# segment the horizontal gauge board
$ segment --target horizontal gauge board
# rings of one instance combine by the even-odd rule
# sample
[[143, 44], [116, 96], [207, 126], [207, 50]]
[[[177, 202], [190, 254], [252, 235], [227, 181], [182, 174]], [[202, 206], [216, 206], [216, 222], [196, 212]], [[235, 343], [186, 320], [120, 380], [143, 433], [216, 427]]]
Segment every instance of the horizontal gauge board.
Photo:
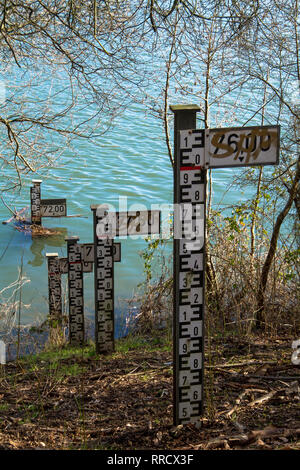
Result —
[[42, 199], [41, 202], [41, 216], [44, 217], [63, 217], [67, 215], [67, 204], [66, 199]]
[[209, 144], [208, 149], [209, 167], [214, 168], [228, 166], [242, 166], [271, 165], [278, 164], [279, 156], [279, 142], [280, 126], [261, 126], [259, 127], [248, 127], [217, 129], [209, 129]]
[[205, 129], [185, 130], [180, 132], [180, 151], [182, 164], [186, 167], [223, 168], [228, 167], [262, 166], [278, 164], [279, 160], [280, 140], [280, 126], [276, 125], [268, 126]]
[[[68, 260], [67, 258], [60, 258], [59, 261], [60, 273], [63, 274], [67, 274], [69, 269]], [[85, 273], [89, 273], [93, 272], [93, 264], [92, 262], [88, 262], [82, 261], [82, 272]]]
[[[83, 272], [87, 273], [93, 271], [94, 256], [94, 245], [90, 243], [85, 244], [81, 244], [82, 250], [83, 268]], [[121, 262], [121, 243], [114, 243], [113, 248], [113, 258], [114, 262]], [[68, 274], [68, 258], [59, 258], [59, 269], [61, 274]]]
[[[92, 243], [83, 243], [82, 245], [81, 243], [82, 251], [83, 261], [87, 263], [93, 263], [94, 261], [94, 244]], [[120, 262], [121, 260], [121, 243], [114, 243], [113, 246], [113, 261], [116, 262]]]
[[143, 211], [113, 212], [104, 212], [103, 216], [97, 216], [98, 220], [96, 231], [98, 238], [108, 236], [112, 237], [125, 236], [160, 234], [160, 210], [145, 210]]

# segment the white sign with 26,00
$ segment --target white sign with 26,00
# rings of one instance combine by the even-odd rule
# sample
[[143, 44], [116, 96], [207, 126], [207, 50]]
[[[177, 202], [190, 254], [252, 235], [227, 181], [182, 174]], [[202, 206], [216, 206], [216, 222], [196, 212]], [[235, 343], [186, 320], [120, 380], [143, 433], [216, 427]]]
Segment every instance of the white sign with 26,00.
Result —
[[254, 166], [271, 165], [278, 164], [279, 158], [280, 126], [276, 125], [272, 126], [245, 127], [229, 128], [221, 128], [201, 130], [185, 130], [180, 132], [180, 148], [186, 161], [207, 169], [214, 168]]
[[209, 168], [213, 168], [231, 166], [273, 165], [278, 163], [279, 153], [279, 126], [263, 126], [256, 127], [225, 129], [209, 129], [208, 147], [207, 151], [209, 162]]

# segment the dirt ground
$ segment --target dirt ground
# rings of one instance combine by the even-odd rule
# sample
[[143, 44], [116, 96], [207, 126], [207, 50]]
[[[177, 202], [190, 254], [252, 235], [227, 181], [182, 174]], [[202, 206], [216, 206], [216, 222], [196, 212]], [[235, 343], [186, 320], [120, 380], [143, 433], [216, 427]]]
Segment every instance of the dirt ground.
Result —
[[52, 364], [45, 360], [32, 364], [14, 362], [2, 366], [0, 381], [0, 449], [54, 449], [137, 450], [141, 449], [168, 450], [233, 450], [240, 449], [279, 450], [300, 450], [300, 367], [291, 363], [291, 342], [298, 338], [284, 337], [273, 339], [258, 336], [251, 340], [242, 340], [231, 337], [225, 339], [213, 339], [205, 357], [205, 407], [200, 429], [190, 425], [174, 427], [173, 422], [172, 389], [172, 354], [163, 347], [133, 349], [126, 352], [116, 352], [112, 356], [68, 357]]

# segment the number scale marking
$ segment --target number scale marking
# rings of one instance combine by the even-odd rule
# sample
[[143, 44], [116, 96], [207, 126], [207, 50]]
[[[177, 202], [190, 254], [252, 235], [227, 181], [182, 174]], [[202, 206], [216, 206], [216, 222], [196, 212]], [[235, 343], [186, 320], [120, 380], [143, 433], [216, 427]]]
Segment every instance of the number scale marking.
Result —
[[114, 342], [114, 239], [107, 236], [96, 233], [98, 228], [106, 214], [97, 214], [96, 210], [92, 209], [94, 216], [94, 265], [95, 293], [95, 336], [96, 352], [99, 354], [106, 354], [114, 351], [115, 347]]
[[61, 279], [61, 274], [59, 260], [57, 254], [47, 254], [48, 262], [48, 276], [49, 298], [49, 312], [50, 320], [56, 320], [61, 323], [62, 313], [62, 302]]
[[41, 190], [40, 183], [34, 183], [34, 186], [30, 188], [31, 208], [31, 220], [32, 224], [41, 224]]
[[67, 204], [66, 199], [42, 199], [41, 202], [41, 209], [40, 207], [42, 217], [63, 217], [67, 215]]
[[175, 241], [175, 255], [178, 261], [175, 290], [177, 331], [175, 348], [176, 354], [175, 360], [176, 364], [175, 373], [176, 378], [175, 405], [176, 422], [183, 425], [192, 422], [198, 423], [202, 412], [203, 335], [202, 329], [204, 296], [204, 219], [205, 197], [205, 177], [201, 171], [204, 164], [204, 131], [180, 131], [180, 153], [178, 165], [178, 202], [180, 210], [177, 216], [177, 221], [180, 225], [181, 233], [181, 239]]
[[[179, 157], [175, 148], [175, 181], [174, 202], [180, 205], [180, 211], [175, 205], [174, 212], [174, 304], [175, 308], [174, 361], [174, 385], [175, 405], [174, 420], [175, 424], [197, 422], [202, 412], [203, 388], [203, 327], [205, 287], [205, 229], [206, 169], [211, 168], [238, 166], [269, 165], [278, 164], [280, 126], [262, 126], [260, 127], [194, 130], [190, 129], [180, 130], [179, 137]], [[173, 107], [175, 114], [175, 124], [185, 127], [183, 112], [180, 121], [178, 115], [181, 108]], [[189, 123], [193, 119], [189, 115]], [[175, 133], [175, 143], [177, 138]]]
[[71, 344], [78, 344], [82, 345], [84, 342], [84, 310], [83, 287], [82, 251], [80, 245], [77, 243], [78, 237], [76, 241], [67, 238], [67, 248], [68, 270], [68, 279], [69, 301], [69, 336]]

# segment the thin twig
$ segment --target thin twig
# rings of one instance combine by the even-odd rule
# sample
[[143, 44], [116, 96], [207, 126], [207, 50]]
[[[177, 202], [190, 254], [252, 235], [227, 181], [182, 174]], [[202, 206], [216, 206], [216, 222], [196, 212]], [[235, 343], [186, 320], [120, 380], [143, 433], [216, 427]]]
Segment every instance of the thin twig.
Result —
[[240, 363], [226, 364], [222, 364], [216, 365], [206, 366], [206, 368], [216, 369], [218, 368], [222, 369], [223, 368], [227, 368], [244, 367], [248, 365], [254, 365], [252, 364], [261, 365], [259, 364], [268, 365], [275, 365], [278, 363], [275, 361], [261, 361], [251, 360], [246, 362]]
[[17, 213], [12, 210], [5, 202], [2, 196], [1, 195], [1, 199], [6, 208], [16, 217]]
[[247, 378], [259, 378], [265, 380], [280, 380], [284, 381], [285, 380], [300, 380], [300, 375], [296, 376], [271, 376], [253, 375], [248, 375]]

